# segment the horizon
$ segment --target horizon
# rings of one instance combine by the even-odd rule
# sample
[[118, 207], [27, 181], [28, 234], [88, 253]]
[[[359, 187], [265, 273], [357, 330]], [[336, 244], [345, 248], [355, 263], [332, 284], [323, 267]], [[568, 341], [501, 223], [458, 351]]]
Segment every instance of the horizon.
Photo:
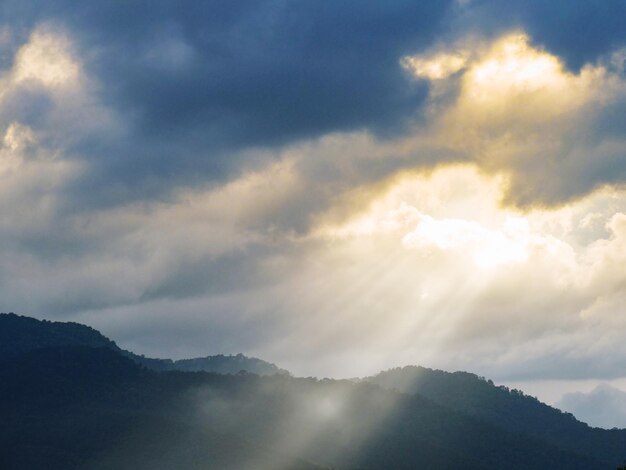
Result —
[[[619, 408], [622, 401], [626, 398], [621, 390], [626, 388], [626, 379], [599, 382], [592, 380], [580, 380], [571, 382], [565, 386], [576, 391], [563, 393], [564, 386], [562, 382], [551, 380], [543, 381], [509, 382], [497, 383], [486, 377], [469, 370], [446, 370], [422, 364], [399, 364], [390, 366], [384, 369], [373, 370], [364, 375], [358, 375], [346, 376], [342, 375], [332, 376], [303, 373], [296, 373], [277, 364], [265, 360], [265, 358], [246, 355], [240, 352], [233, 352], [227, 353], [215, 352], [194, 357], [180, 357], [176, 358], [160, 356], [147, 356], [132, 350], [121, 347], [121, 349], [147, 358], [172, 361], [190, 360], [220, 357], [230, 358], [241, 356], [248, 359], [259, 360], [284, 372], [296, 378], [314, 378], [318, 380], [361, 380], [375, 377], [379, 374], [397, 369], [422, 368], [437, 372], [456, 373], [454, 372], [468, 373], [488, 382], [497, 387], [503, 386], [510, 390], [519, 390], [528, 396], [536, 398], [543, 403], [565, 412], [573, 413], [576, 418], [590, 426], [607, 429], [618, 428], [626, 428], [626, 424], [620, 426], [622, 416], [600, 416], [607, 412], [607, 408], [600, 405], [598, 410], [599, 402], [614, 399], [617, 403], [611, 404]], [[42, 319], [19, 314], [12, 312], [0, 312], [0, 316], [5, 315], [11, 315], [33, 320], [63, 324], [69, 323], [88, 327], [101, 334], [97, 329], [81, 323]], [[114, 338], [103, 335], [106, 339], [111, 341], [119, 347]]]

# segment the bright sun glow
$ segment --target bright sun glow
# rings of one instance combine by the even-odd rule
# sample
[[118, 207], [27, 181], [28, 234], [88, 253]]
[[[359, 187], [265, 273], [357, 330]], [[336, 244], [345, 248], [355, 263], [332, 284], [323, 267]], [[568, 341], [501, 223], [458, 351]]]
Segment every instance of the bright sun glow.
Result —
[[482, 268], [492, 268], [501, 265], [525, 262], [528, 258], [529, 235], [528, 230], [528, 221], [521, 217], [507, 217], [504, 225], [499, 229], [489, 229], [473, 221], [461, 219], [442, 219], [438, 220], [426, 215], [422, 215], [415, 230], [405, 235], [402, 240], [405, 247], [412, 249], [430, 249], [435, 248], [446, 251], [454, 251], [460, 256], [469, 256], [476, 266]]
[[513, 88], [532, 90], [544, 87], [555, 87], [562, 86], [563, 76], [561, 64], [555, 57], [532, 48], [528, 43], [528, 38], [524, 35], [513, 35], [505, 38], [495, 46], [488, 58], [474, 67], [469, 76], [475, 87], [484, 91], [509, 92]]
[[529, 251], [537, 240], [531, 232], [528, 218], [509, 210], [501, 209], [497, 204], [498, 196], [502, 191], [503, 180], [499, 178], [487, 178], [480, 175], [471, 167], [449, 167], [440, 170], [429, 176], [411, 175], [400, 178], [388, 192], [372, 203], [367, 212], [340, 226], [324, 229], [327, 236], [343, 238], [380, 236], [386, 234], [398, 234], [400, 244], [406, 249], [427, 252], [437, 251], [468, 260], [478, 268], [495, 268], [499, 266], [527, 262]]
[[577, 75], [568, 72], [557, 57], [532, 46], [527, 34], [515, 33], [504, 37], [495, 43], [469, 67], [461, 82], [462, 91], [460, 99], [461, 110], [465, 114], [473, 116], [483, 115], [483, 119], [509, 119], [513, 116], [522, 121], [543, 121], [556, 118], [576, 109], [597, 95], [596, 84], [604, 79], [606, 70], [601, 67], [586, 67]]
[[[525, 122], [541, 122], [561, 116], [579, 108], [604, 91], [598, 90], [597, 84], [606, 80], [606, 70], [602, 67], [585, 66], [577, 76], [567, 71], [559, 58], [532, 45], [526, 33], [515, 32], [504, 36], [492, 44], [478, 43], [472, 45], [461, 43], [451, 46], [450, 50], [437, 53], [404, 57], [400, 63], [417, 78], [431, 80], [436, 84], [457, 77], [460, 92], [456, 107], [446, 121], [447, 125], [451, 125], [450, 121], [461, 122], [507, 122], [511, 120]], [[433, 90], [440, 90], [439, 84]], [[465, 52], [472, 49], [472, 54]]]

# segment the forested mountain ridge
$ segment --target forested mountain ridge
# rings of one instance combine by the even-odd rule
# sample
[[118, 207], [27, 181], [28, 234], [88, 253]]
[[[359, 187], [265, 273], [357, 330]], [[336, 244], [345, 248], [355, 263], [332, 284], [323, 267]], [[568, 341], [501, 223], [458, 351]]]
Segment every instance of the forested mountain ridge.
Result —
[[32, 318], [11, 313], [0, 313], [0, 358], [11, 357], [37, 349], [51, 347], [78, 345], [93, 347], [106, 347], [120, 352], [122, 350], [112, 341], [93, 328], [82, 324], [71, 322], [56, 322]]
[[626, 456], [626, 430], [592, 428], [585, 423], [578, 421], [572, 414], [563, 412], [517, 390], [494, 385], [492, 381], [467, 372], [448, 372], [416, 366], [409, 366], [387, 370], [363, 380], [385, 388], [426, 397], [443, 406], [466, 413], [487, 422], [503, 427], [517, 430], [522, 433], [538, 438], [564, 449], [580, 452], [602, 459], [609, 459], [613, 462], [618, 462]]
[[[475, 401], [476, 389], [486, 387], [480, 394], [491, 395], [494, 385], [471, 374], [449, 374], [439, 371], [430, 377], [432, 388], [422, 394], [406, 387], [405, 391], [389, 389], [392, 376], [379, 377], [380, 385], [372, 377], [361, 381], [297, 378], [286, 375], [260, 376], [248, 373], [224, 375], [204, 372], [157, 371], [141, 366], [118, 348], [111, 347], [96, 330], [88, 329], [96, 347], [83, 344], [37, 348], [0, 357], [0, 468], [15, 469], [164, 470], [168, 469], [239, 470], [441, 470], [546, 470], [590, 470], [613, 469], [623, 461], [621, 455], [590, 453], [586, 447], [571, 450], [525, 430], [515, 419], [491, 419], [480, 415], [480, 406], [489, 414], [494, 406], [487, 400], [474, 410], [462, 410], [459, 403]], [[25, 328], [18, 344], [50, 344], [41, 329], [30, 339]], [[594, 433], [598, 431], [569, 418], [573, 426], [562, 429], [566, 434], [582, 426]], [[469, 397], [455, 402], [453, 396], [462, 397], [466, 389]], [[532, 398], [528, 406], [544, 406]], [[431, 396], [438, 389], [443, 399]], [[49, 327], [51, 322], [42, 322], [39, 327]]]
[[8, 357], [37, 349], [49, 347], [70, 346], [106, 347], [129, 357], [139, 364], [156, 371], [174, 370], [215, 372], [225, 374], [234, 374], [243, 370], [249, 372], [261, 375], [288, 374], [286, 370], [282, 369], [271, 363], [241, 354], [233, 355], [219, 355], [179, 360], [150, 358], [127, 351], [118, 347], [116, 343], [89, 326], [72, 322], [55, 322], [36, 319], [11, 313], [0, 313], [0, 358]]
[[[159, 373], [143, 368], [127, 357], [109, 348], [93, 348], [85, 346], [68, 346], [33, 350], [0, 362], [0, 452], [0, 469], [90, 470], [139, 469], [210, 469], [241, 470], [260, 453], [265, 460], [271, 457], [271, 451], [258, 451], [255, 447], [236, 436], [223, 435], [218, 428], [198, 426], [191, 418], [199, 408], [185, 399], [186, 394], [201, 386], [229, 389], [243, 387], [248, 376], [219, 375], [204, 373]], [[323, 467], [296, 460], [285, 459], [285, 468], [291, 470], [323, 470]]]
[[192, 372], [213, 372], [223, 374], [231, 374], [243, 371], [261, 375], [290, 374], [287, 370], [277, 367], [276, 365], [260, 359], [246, 356], [240, 353], [235, 355], [225, 355], [221, 354], [210, 356], [178, 360], [149, 358], [131, 353], [125, 352], [137, 363], [155, 371], [170, 371], [174, 370]]
[[228, 375], [176, 372], [155, 372], [140, 367], [129, 359], [110, 349], [75, 346], [37, 350], [0, 362], [0, 468], [23, 469], [164, 469], [300, 470], [337, 469], [404, 470], [424, 468], [459, 470], [483, 470], [507, 468], [525, 470], [544, 468], [590, 470], [606, 468], [603, 464], [586, 456], [562, 451], [540, 441], [498, 428], [440, 406], [425, 398], [384, 390], [377, 386], [346, 381], [307, 379], [284, 376], [261, 377], [250, 374]]

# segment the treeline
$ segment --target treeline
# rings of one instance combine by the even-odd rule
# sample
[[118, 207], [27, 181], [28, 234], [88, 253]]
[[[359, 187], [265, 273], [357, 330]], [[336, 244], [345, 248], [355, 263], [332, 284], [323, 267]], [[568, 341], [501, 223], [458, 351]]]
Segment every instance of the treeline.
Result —
[[[624, 447], [613, 453], [612, 444], [591, 452], [587, 446], [566, 447], [567, 439], [596, 439], [613, 435], [589, 427], [525, 395], [502, 388], [472, 374], [435, 371], [419, 368], [397, 369], [360, 381], [297, 378], [282, 374], [262, 376], [245, 372], [226, 375], [206, 372], [158, 371], [147, 369], [107, 342], [105, 346], [67, 345], [44, 346], [0, 357], [0, 468], [15, 469], [163, 470], [167, 469], [244, 470], [397, 470], [432, 469], [453, 470], [540, 469], [597, 470], [617, 467], [622, 461]], [[545, 435], [556, 428], [563, 434], [558, 441]], [[39, 336], [38, 344], [49, 344]], [[623, 430], [615, 433], [623, 439]]]

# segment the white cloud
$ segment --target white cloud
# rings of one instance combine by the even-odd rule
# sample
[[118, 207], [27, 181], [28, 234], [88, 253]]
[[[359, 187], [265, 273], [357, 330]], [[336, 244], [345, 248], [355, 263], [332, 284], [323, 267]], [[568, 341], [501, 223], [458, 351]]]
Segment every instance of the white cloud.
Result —
[[453, 250], [460, 256], [469, 252], [477, 267], [492, 267], [502, 264], [525, 262], [528, 257], [528, 234], [527, 221], [522, 218], [510, 218], [506, 220], [502, 230], [488, 230], [476, 222], [460, 219], [445, 219], [437, 220], [427, 215], [419, 214], [419, 221], [415, 229], [405, 235], [402, 239], [404, 246], [415, 249], [426, 249], [433, 247], [442, 250]]
[[438, 80], [445, 79], [458, 72], [467, 64], [467, 57], [462, 53], [445, 53], [426, 58], [422, 58], [418, 56], [407, 56], [402, 59], [401, 64], [412, 72], [417, 77], [432, 80]]
[[626, 98], [626, 86], [620, 74], [609, 64], [586, 65], [577, 73], [569, 72], [559, 58], [533, 46], [529, 37], [524, 32], [513, 32], [489, 44], [468, 36], [466, 49], [473, 52], [459, 55], [465, 60], [452, 61], [459, 66], [456, 74], [442, 72], [454, 70], [446, 65], [464, 48], [462, 39], [447, 49], [439, 48], [437, 53], [407, 57], [403, 62], [418, 77], [434, 79], [428, 114], [429, 120], [427, 131], [420, 133], [422, 141], [449, 151], [465, 154], [467, 159], [476, 162], [482, 169], [496, 173], [507, 172], [510, 178], [510, 185], [504, 196], [508, 203], [525, 206], [560, 203], [585, 194], [607, 182], [608, 174], [591, 171], [590, 167], [612, 167], [618, 175], [622, 172], [619, 156], [626, 152], [626, 145], [621, 138], [604, 138], [594, 135], [603, 131], [596, 122], [603, 119], [603, 110], [613, 102]]
[[18, 51], [10, 77], [12, 81], [18, 84], [25, 82], [37, 82], [48, 88], [55, 89], [73, 87], [77, 86], [81, 76], [80, 66], [73, 56], [71, 42], [69, 38], [62, 33], [54, 30], [49, 27], [40, 27], [31, 34], [28, 42]]

